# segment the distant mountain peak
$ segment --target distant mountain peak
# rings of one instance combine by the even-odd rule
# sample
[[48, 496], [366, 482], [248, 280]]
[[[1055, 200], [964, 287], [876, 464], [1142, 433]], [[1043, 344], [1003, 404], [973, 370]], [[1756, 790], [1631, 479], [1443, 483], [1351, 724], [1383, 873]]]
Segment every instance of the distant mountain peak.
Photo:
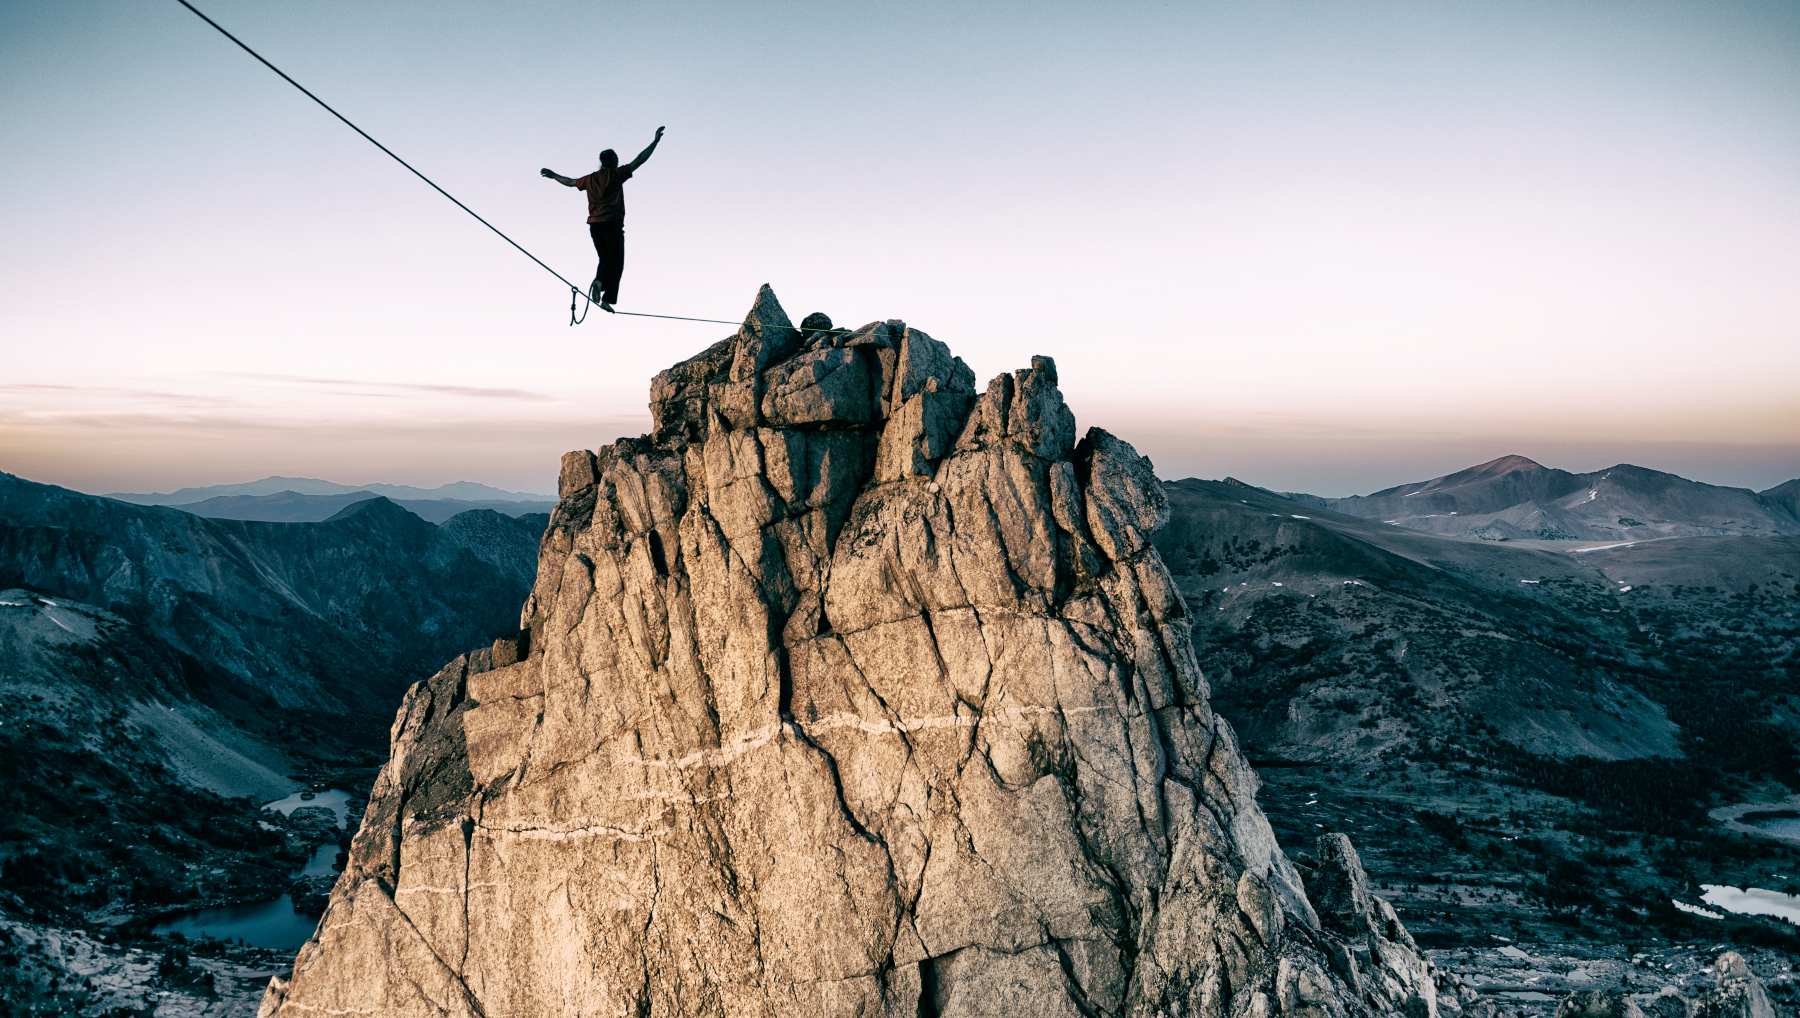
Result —
[[1540, 463], [1520, 454], [1508, 454], [1464, 470], [1460, 473], [1478, 473], [1491, 476], [1522, 471], [1541, 471], [1549, 469]]
[[[1546, 467], [1524, 455], [1508, 454], [1492, 460], [1427, 480], [1403, 484], [1372, 493], [1368, 498], [1411, 497], [1425, 495], [1462, 501], [1472, 498], [1479, 502], [1492, 501], [1496, 491], [1515, 491], [1522, 488], [1560, 488], [1578, 483], [1573, 475], [1561, 470]], [[1451, 508], [1466, 511], [1476, 506], [1459, 504], [1440, 507], [1446, 511]], [[1504, 505], [1519, 500], [1502, 496]]]
[[381, 521], [393, 521], [409, 524], [413, 522], [425, 522], [419, 517], [385, 496], [373, 495], [369, 498], [350, 504], [329, 517], [325, 522], [338, 522], [354, 519], [370, 522]]
[[1763, 493], [1694, 481], [1665, 471], [1624, 462], [1583, 474], [1549, 467], [1513, 453], [1439, 478], [1396, 486], [1368, 495], [1328, 501], [1329, 508], [1389, 524], [1445, 535], [1493, 540], [1642, 540], [1682, 536], [1785, 535], [1800, 533], [1800, 492], [1772, 490]]
[[[1644, 477], [1662, 477], [1673, 478], [1684, 481], [1690, 480], [1669, 472], [1629, 463], [1619, 463], [1599, 471], [1590, 476], [1598, 475], [1602, 477], [1615, 474]], [[1693, 482], [1689, 482], [1703, 484], [1707, 482]]]

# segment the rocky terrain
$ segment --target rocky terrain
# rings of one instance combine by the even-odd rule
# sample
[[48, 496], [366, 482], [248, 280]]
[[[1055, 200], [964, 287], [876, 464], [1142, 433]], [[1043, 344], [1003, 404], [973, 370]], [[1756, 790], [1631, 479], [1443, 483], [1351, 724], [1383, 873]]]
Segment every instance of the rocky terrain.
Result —
[[1222, 703], [1232, 704], [1249, 741], [1274, 758], [1372, 763], [1395, 751], [1414, 756], [1447, 741], [1468, 747], [1481, 738], [1536, 756], [1622, 759], [1675, 756], [1699, 742], [1753, 749], [1754, 760], [1720, 761], [1728, 769], [1749, 774], [1759, 759], [1770, 776], [1786, 775], [1800, 656], [1795, 596], [1800, 595], [1800, 537], [1684, 538], [1568, 554], [1532, 547], [1435, 537], [1320, 510], [1241, 483], [1188, 480], [1169, 484], [1175, 520], [1157, 539], [1207, 638], [1197, 642]]
[[1396, 486], [1369, 495], [1346, 498], [1295, 497], [1316, 507], [1431, 533], [1499, 541], [1532, 540], [1641, 541], [1671, 537], [1800, 535], [1799, 478], [1763, 492], [1696, 482], [1664, 472], [1627, 464], [1581, 474], [1546, 467], [1522, 456], [1510, 455], [1438, 478]]
[[1393, 910], [1370, 892], [1349, 840], [1328, 832], [1296, 863], [1283, 856], [1255, 799], [1257, 781], [1210, 701], [1194, 655], [1188, 614], [1150, 540], [1168, 516], [1167, 499], [1148, 462], [1099, 428], [1079, 438], [1046, 358], [975, 390], [973, 374], [938, 341], [896, 320], [847, 331], [795, 328], [765, 287], [738, 334], [659, 375], [652, 386], [653, 434], [563, 458], [561, 491], [517, 637], [456, 661], [409, 693], [394, 724], [392, 750], [318, 932], [263, 1002], [263, 1014], [1046, 1015], [1436, 1014], [1436, 982]]
[[[1756, 813], [1740, 803], [1784, 803], [1800, 785], [1800, 540], [1790, 537], [1688, 537], [1584, 552], [1431, 535], [1339, 513], [1239, 483], [1187, 480], [1169, 484], [1173, 519], [1156, 541], [1194, 615], [1196, 648], [1219, 710], [1235, 723], [1265, 782], [1261, 800], [1284, 844], [1327, 828], [1353, 832], [1373, 881], [1444, 968], [1490, 990], [1495, 1001], [1548, 1012], [1564, 992], [1700, 978], [1722, 944], [1734, 944], [1770, 979], [1800, 947], [1795, 928], [1779, 919], [1739, 915], [1702, 903], [1707, 886], [1755, 887], [1800, 894], [1800, 838], [1781, 838], [1778, 819], [1763, 827], [1714, 818]], [[1771, 982], [1777, 1001], [1793, 1001], [1790, 980]], [[1661, 957], [1653, 970], [1631, 959]]]
[[255, 1002], [272, 969], [283, 960], [274, 954], [234, 946], [124, 941], [109, 932], [18, 922], [0, 910], [0, 1002], [9, 1018], [64, 1018], [71, 1015], [158, 1016], [165, 1018], [239, 1018], [254, 1013]]
[[0, 695], [7, 703], [0, 729], [0, 942], [35, 958], [31, 967], [0, 966], [0, 1013], [84, 1014], [139, 1007], [159, 994], [193, 1003], [236, 993], [237, 1014], [253, 1008], [243, 996], [244, 972], [267, 974], [275, 969], [270, 955], [198, 954], [217, 985], [186, 978], [185, 962], [160, 960], [173, 946], [148, 934], [158, 916], [192, 907], [266, 899], [282, 893], [315, 850], [329, 855], [339, 833], [320, 830], [301, 808], [286, 816], [257, 807], [307, 785], [368, 788], [387, 714], [404, 686], [467, 646], [515, 629], [509, 610], [529, 589], [542, 521], [469, 511], [437, 528], [381, 499], [363, 502], [320, 524], [227, 524], [168, 509], [143, 508], [0, 475]]

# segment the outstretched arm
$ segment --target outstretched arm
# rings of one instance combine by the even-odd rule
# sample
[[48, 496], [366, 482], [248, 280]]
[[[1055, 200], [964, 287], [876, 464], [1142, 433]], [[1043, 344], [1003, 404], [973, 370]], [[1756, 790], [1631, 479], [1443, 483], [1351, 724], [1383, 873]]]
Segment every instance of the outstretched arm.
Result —
[[635, 172], [644, 163], [648, 160], [655, 150], [666, 128], [659, 126], [656, 130], [654, 139], [638, 156], [627, 165], [628, 171]]
[[544, 168], [539, 171], [542, 176], [556, 181], [566, 186], [573, 187], [577, 185], [574, 179], [558, 174], [548, 168]]

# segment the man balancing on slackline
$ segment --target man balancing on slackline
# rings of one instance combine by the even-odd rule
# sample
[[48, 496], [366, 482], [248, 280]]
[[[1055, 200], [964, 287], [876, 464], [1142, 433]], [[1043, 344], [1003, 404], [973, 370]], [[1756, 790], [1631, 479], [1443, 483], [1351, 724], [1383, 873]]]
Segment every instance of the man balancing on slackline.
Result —
[[624, 259], [624, 241], [623, 222], [625, 213], [622, 186], [653, 154], [665, 129], [659, 125], [652, 142], [629, 163], [619, 166], [617, 152], [609, 148], [599, 153], [600, 169], [574, 180], [545, 167], [540, 175], [586, 192], [589, 230], [598, 256], [596, 275], [588, 296], [605, 311], [612, 312], [617, 301]]

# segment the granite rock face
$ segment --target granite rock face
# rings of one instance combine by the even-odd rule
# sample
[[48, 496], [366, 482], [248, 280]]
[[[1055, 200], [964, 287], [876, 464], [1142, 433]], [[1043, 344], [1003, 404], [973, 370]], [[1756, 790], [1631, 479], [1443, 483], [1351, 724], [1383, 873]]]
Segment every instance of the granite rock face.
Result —
[[563, 457], [560, 493], [517, 638], [458, 660], [408, 693], [392, 731], [392, 750], [318, 932], [264, 998], [263, 1015], [1295, 1015], [1436, 1014], [1431, 974], [1387, 905], [1371, 895], [1348, 841], [1321, 843], [1319, 911], [1255, 802], [1256, 782], [1196, 667], [1185, 608], [1150, 540], [1169, 510], [1149, 463], [1104, 430], [1078, 436], [1048, 358], [975, 389], [973, 373], [940, 342], [896, 320], [838, 332], [796, 330], [765, 286], [739, 332], [653, 380], [651, 435]]

